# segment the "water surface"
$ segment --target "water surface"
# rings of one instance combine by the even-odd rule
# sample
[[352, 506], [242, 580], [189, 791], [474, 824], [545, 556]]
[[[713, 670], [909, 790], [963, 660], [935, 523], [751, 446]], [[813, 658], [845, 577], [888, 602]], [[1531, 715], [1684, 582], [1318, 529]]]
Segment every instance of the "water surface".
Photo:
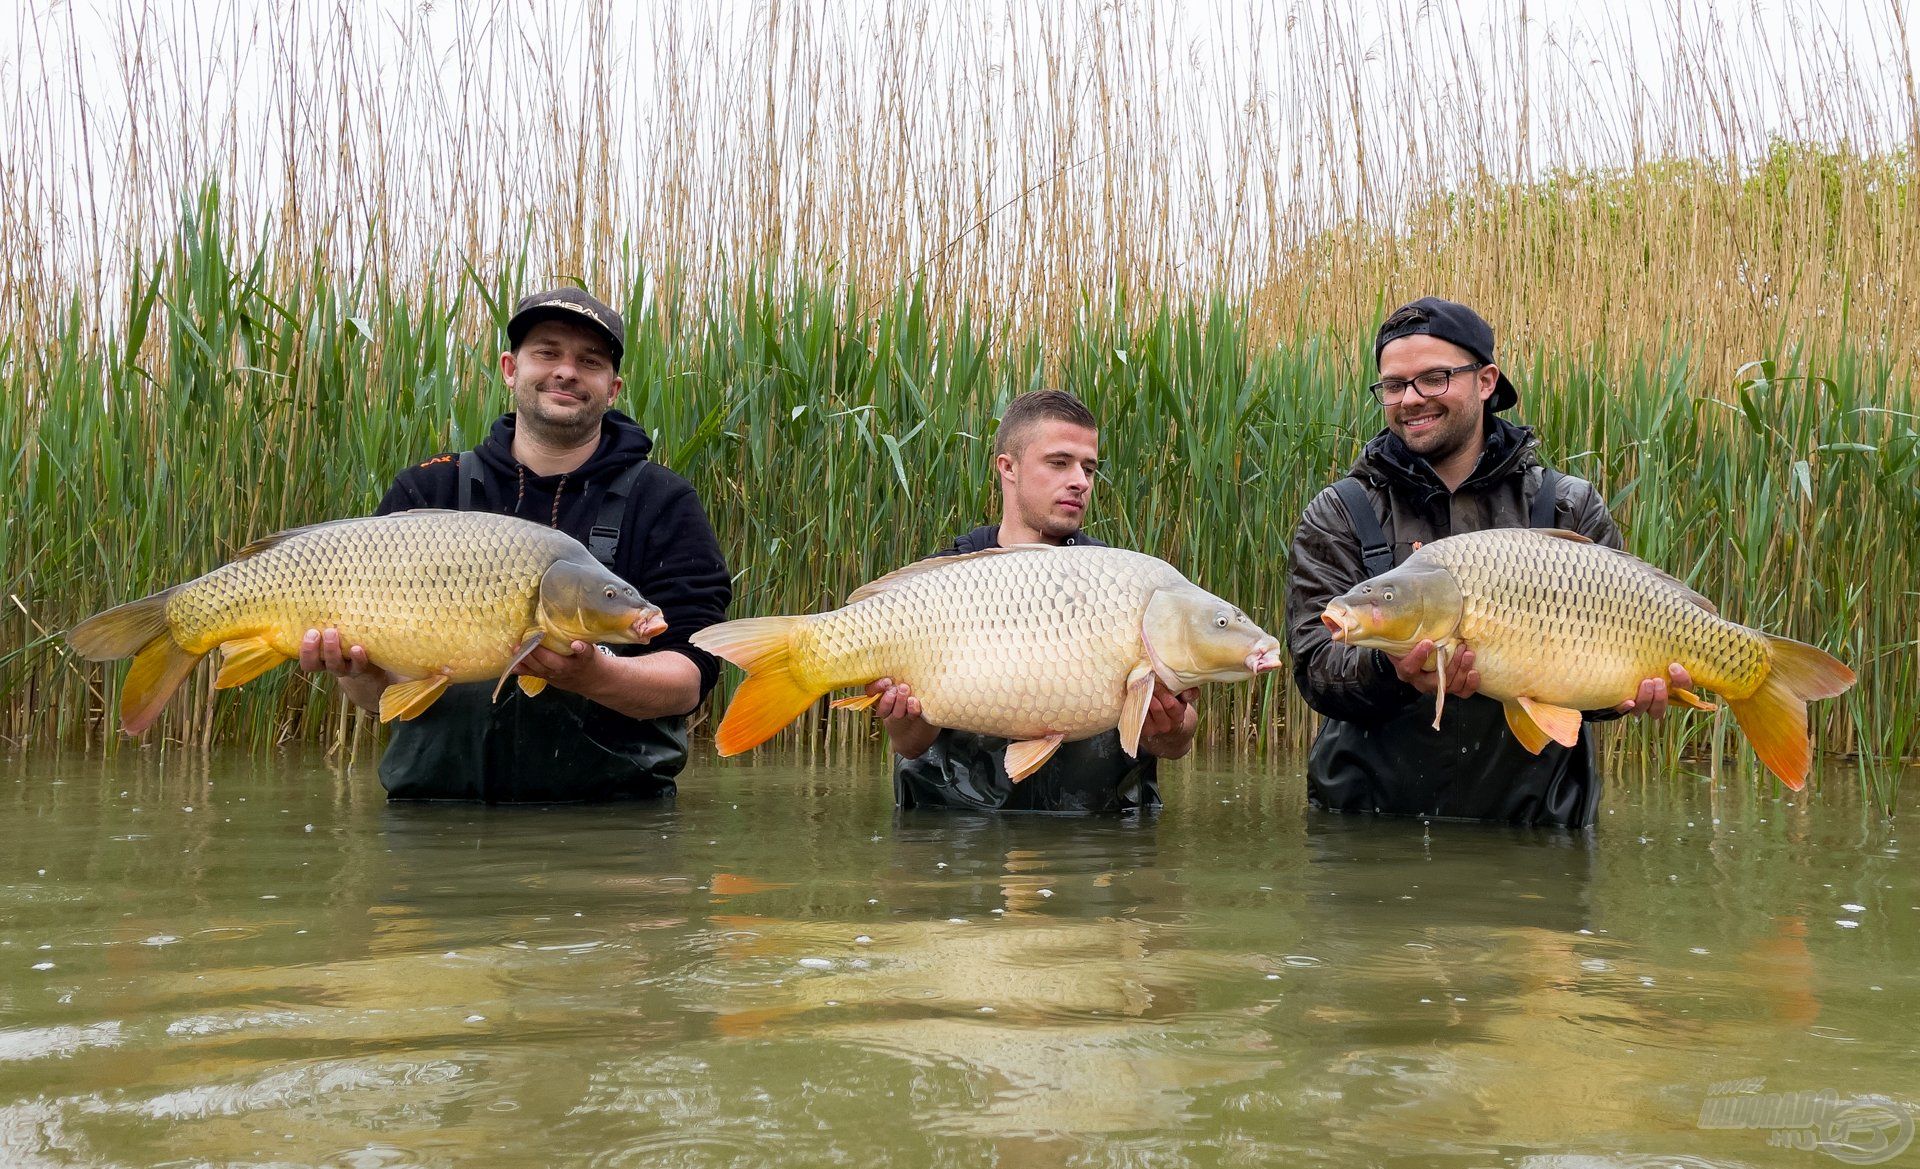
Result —
[[1863, 807], [1851, 776], [1830, 771], [1804, 793], [1689, 775], [1616, 782], [1591, 835], [1308, 814], [1296, 765], [1221, 759], [1168, 769], [1163, 813], [1120, 820], [895, 812], [878, 757], [696, 764], [672, 804], [540, 809], [385, 805], [373, 774], [300, 752], [266, 758], [127, 750], [110, 759], [30, 754], [0, 761], [0, 1165], [998, 1165], [1813, 1166], [1863, 1162], [1909, 1134], [1919, 1093], [1920, 883], [1902, 857], [1913, 816], [1887, 821]]

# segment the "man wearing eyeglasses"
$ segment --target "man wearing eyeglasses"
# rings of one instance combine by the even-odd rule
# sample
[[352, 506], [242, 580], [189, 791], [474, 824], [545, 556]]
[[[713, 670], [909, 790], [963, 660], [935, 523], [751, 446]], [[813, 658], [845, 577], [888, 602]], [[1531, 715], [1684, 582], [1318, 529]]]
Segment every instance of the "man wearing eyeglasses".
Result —
[[[1464, 305], [1428, 296], [1397, 309], [1380, 327], [1374, 344], [1379, 379], [1369, 388], [1383, 410], [1385, 428], [1368, 443], [1348, 476], [1321, 492], [1307, 508], [1293, 543], [1287, 609], [1295, 681], [1308, 703], [1326, 718], [1308, 758], [1309, 800], [1316, 808], [1580, 827], [1592, 822], [1600, 785], [1587, 735], [1571, 750], [1551, 743], [1535, 757], [1507, 730], [1502, 705], [1480, 694], [1470, 644], [1448, 665], [1446, 723], [1433, 730], [1437, 675], [1426, 667], [1434, 645], [1424, 641], [1402, 656], [1333, 642], [1320, 616], [1329, 600], [1406, 559], [1417, 546], [1454, 534], [1505, 527], [1560, 528], [1618, 549], [1621, 538], [1600, 494], [1588, 481], [1542, 466], [1533, 432], [1498, 416], [1518, 401], [1515, 387], [1494, 362], [1494, 332], [1484, 319]], [[1671, 687], [1691, 687], [1687, 673], [1675, 664], [1668, 677], [1644, 680], [1635, 698], [1610, 711], [1584, 713], [1589, 721], [1636, 713], [1663, 717]]]

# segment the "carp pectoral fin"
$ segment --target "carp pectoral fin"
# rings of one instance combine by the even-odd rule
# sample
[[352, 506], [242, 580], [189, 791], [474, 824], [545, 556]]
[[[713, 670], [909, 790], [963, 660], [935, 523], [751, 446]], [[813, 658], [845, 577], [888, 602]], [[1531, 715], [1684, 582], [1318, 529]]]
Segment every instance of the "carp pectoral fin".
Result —
[[1521, 695], [1515, 699], [1524, 709], [1533, 722], [1551, 739], [1564, 747], [1571, 748], [1577, 745], [1583, 717], [1580, 711], [1538, 701]]
[[1118, 728], [1123, 749], [1129, 757], [1138, 758], [1139, 745], [1154, 690], [1155, 673], [1150, 663], [1142, 660], [1131, 670], [1126, 680], [1126, 694], [1119, 719]]
[[381, 692], [379, 720], [384, 723], [398, 719], [403, 721], [412, 719], [422, 713], [438, 699], [448, 685], [448, 678], [442, 674], [436, 674], [427, 678], [393, 684]]
[[1005, 766], [1010, 780], [1017, 783], [1030, 775], [1044, 764], [1058, 748], [1063, 740], [1063, 735], [1058, 732], [1041, 738], [1010, 743], [1005, 752]]
[[868, 710], [877, 704], [881, 695], [877, 694], [862, 694], [833, 700], [830, 704], [830, 708], [859, 711]]
[[1713, 711], [1718, 709], [1718, 705], [1707, 701], [1691, 691], [1679, 688], [1672, 688], [1669, 693], [1672, 700], [1697, 710], [1706, 711]]
[[[531, 654], [541, 643], [544, 637], [544, 632], [538, 629], [529, 630], [504, 668], [491, 697], [491, 701], [497, 701], [504, 686], [514, 667]], [[528, 677], [524, 675], [521, 678], [521, 690], [529, 696], [537, 694], [546, 685], [543, 679], [532, 679], [539, 684], [532, 689], [527, 688]]]
[[232, 688], [243, 684], [291, 659], [271, 646], [262, 638], [253, 637], [230, 640], [221, 644], [222, 663], [214, 682], [215, 689]]
[[529, 675], [520, 675], [517, 680], [518, 686], [522, 693], [529, 697], [535, 696], [542, 692], [548, 685], [547, 680]]
[[1507, 723], [1513, 734], [1530, 753], [1539, 754], [1551, 739], [1539, 726], [1518, 700], [1509, 700], [1502, 703]]

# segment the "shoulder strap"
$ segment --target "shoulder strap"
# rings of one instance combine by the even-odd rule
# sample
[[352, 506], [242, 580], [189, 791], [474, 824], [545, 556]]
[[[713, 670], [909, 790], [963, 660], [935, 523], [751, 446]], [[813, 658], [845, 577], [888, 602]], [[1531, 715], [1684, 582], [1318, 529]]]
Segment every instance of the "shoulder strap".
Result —
[[1543, 468], [1539, 487], [1530, 509], [1529, 526], [1536, 529], [1559, 528], [1556, 516], [1556, 508], [1559, 482], [1562, 477], [1561, 473], [1550, 468]]
[[1361, 545], [1363, 568], [1367, 578], [1379, 575], [1393, 568], [1393, 548], [1374, 512], [1372, 503], [1364, 487], [1358, 479], [1348, 476], [1335, 481], [1333, 487], [1349, 515], [1350, 522]]
[[623, 520], [636, 483], [649, 464], [645, 459], [634, 463], [619, 474], [608, 487], [602, 499], [595, 523], [590, 531], [587, 547], [595, 559], [611, 570], [615, 564]]
[[457, 511], [473, 511], [475, 494], [479, 492], [484, 497], [483, 471], [476, 450], [462, 451], [459, 457], [457, 474], [458, 480]]

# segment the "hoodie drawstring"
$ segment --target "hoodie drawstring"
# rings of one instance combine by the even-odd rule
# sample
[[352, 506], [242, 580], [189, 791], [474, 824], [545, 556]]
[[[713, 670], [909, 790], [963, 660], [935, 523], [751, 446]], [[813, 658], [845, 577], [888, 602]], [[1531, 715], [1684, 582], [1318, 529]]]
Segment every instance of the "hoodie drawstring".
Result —
[[[514, 507], [512, 514], [517, 517], [521, 514], [528, 481], [526, 466], [516, 462], [517, 489]], [[558, 529], [562, 497], [571, 473], [561, 475], [555, 488], [549, 526]]]

